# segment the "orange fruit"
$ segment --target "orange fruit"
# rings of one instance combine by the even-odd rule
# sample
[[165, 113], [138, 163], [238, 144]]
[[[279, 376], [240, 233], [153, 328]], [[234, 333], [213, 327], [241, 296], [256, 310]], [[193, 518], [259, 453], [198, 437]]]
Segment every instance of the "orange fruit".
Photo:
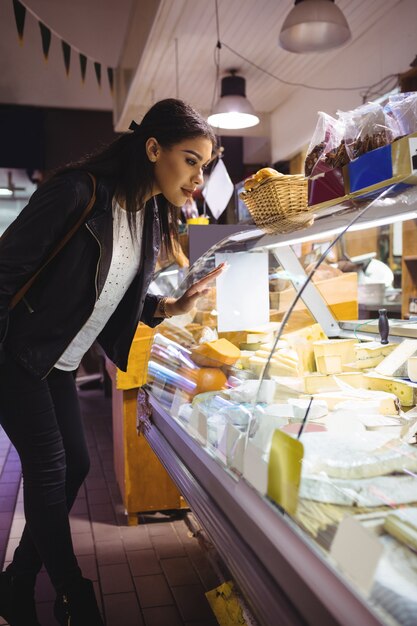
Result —
[[195, 377], [196, 387], [194, 391], [194, 395], [205, 392], [212, 391], [216, 391], [222, 389], [226, 385], [227, 379], [221, 368], [202, 367], [195, 372]]

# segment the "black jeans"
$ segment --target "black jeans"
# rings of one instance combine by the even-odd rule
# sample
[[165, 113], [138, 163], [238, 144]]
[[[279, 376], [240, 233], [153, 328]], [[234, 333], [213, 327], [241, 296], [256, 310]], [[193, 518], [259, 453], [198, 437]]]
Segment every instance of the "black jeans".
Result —
[[57, 592], [62, 591], [81, 575], [73, 549], [68, 514], [89, 469], [89, 457], [83, 429], [75, 381], [72, 373], [53, 369], [45, 380], [39, 380], [8, 357], [6, 363], [0, 367], [0, 423], [20, 456], [23, 476], [24, 506], [26, 523], [19, 546], [15, 550], [11, 569], [17, 575], [37, 575], [43, 563]]

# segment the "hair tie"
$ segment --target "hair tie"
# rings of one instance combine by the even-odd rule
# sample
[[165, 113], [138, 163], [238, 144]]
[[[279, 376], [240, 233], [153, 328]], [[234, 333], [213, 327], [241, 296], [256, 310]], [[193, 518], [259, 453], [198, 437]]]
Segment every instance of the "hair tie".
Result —
[[133, 130], [131, 131], [136, 132], [140, 129], [140, 125], [138, 124], [133, 120], [132, 121], [129, 126], [129, 130]]

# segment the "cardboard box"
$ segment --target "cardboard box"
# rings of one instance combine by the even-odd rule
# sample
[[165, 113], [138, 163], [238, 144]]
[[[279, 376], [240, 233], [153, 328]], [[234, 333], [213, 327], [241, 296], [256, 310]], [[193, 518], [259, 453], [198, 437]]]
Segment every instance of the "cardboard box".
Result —
[[334, 168], [311, 177], [308, 181], [308, 206], [319, 206], [321, 207], [330, 206], [339, 202], [345, 197], [345, 186], [344, 173], [342, 168]]
[[349, 163], [346, 167], [346, 180], [348, 185], [346, 190], [353, 198], [378, 196], [388, 186], [395, 185], [393, 192], [397, 193], [408, 186], [417, 184], [417, 132], [397, 140], [389, 145], [374, 150], [365, 154]]
[[378, 196], [383, 190], [390, 186], [394, 186], [392, 193], [398, 193], [411, 185], [417, 185], [417, 133], [414, 133], [385, 146], [371, 151], [357, 158], [341, 169], [337, 168], [318, 175], [309, 179], [309, 189], [308, 202], [309, 206], [319, 209], [336, 205], [355, 198], [370, 198]]

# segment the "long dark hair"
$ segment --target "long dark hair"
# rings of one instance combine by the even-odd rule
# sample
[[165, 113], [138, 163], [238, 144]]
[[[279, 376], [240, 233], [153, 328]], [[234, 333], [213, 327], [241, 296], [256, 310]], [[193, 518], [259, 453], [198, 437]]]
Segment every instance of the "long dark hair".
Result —
[[[80, 169], [88, 171], [96, 176], [114, 180], [114, 194], [116, 199], [124, 201], [125, 208], [128, 212], [129, 226], [132, 234], [136, 225], [135, 212], [144, 208], [146, 196], [152, 191], [154, 179], [153, 166], [146, 154], [146, 140], [153, 136], [163, 148], [169, 148], [185, 140], [203, 136], [209, 139], [215, 148], [216, 136], [207, 121], [192, 107], [179, 99], [165, 99], [154, 104], [145, 115], [139, 125], [135, 124], [133, 132], [123, 134], [109, 145], [86, 157], [59, 170], [60, 172], [70, 169]], [[177, 236], [178, 207], [174, 207], [160, 194], [157, 202], [160, 221], [162, 245], [169, 254], [173, 251], [172, 242]]]

